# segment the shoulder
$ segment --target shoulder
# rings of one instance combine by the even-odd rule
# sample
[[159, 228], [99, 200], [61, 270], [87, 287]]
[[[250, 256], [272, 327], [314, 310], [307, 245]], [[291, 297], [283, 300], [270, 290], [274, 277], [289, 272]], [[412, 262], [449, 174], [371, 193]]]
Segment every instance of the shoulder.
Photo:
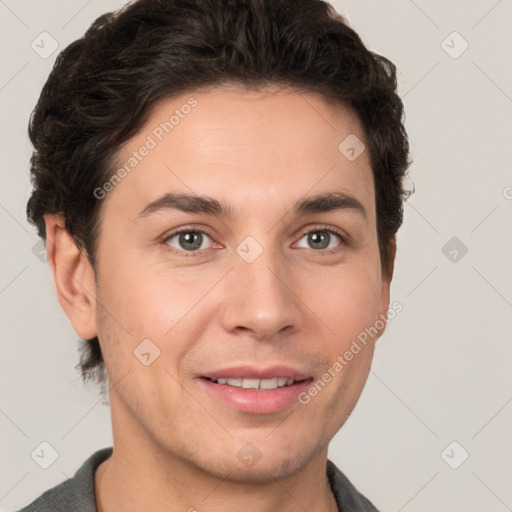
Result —
[[81, 512], [96, 512], [94, 489], [94, 474], [98, 466], [112, 454], [112, 447], [107, 447], [97, 451], [88, 458], [78, 470], [73, 477], [68, 479], [54, 487], [46, 491], [31, 503], [17, 512], [69, 512], [69, 510], [75, 510]]
[[374, 505], [365, 497], [361, 494], [341, 471], [337, 467], [333, 462], [328, 459], [327, 462], [327, 475], [339, 509], [343, 511], [352, 512], [378, 512]]

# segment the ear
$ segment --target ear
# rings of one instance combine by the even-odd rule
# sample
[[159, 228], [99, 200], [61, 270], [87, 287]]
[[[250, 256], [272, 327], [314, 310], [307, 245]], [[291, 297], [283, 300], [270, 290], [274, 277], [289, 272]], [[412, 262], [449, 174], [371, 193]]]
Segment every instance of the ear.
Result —
[[79, 250], [73, 238], [65, 228], [65, 219], [60, 215], [46, 215], [45, 220], [47, 240], [46, 242], [47, 260], [52, 270], [59, 302], [66, 314], [78, 336], [84, 339], [90, 339], [97, 336], [96, 319], [96, 287], [94, 271], [84, 251]]
[[[388, 245], [389, 260], [387, 265], [382, 267], [381, 293], [380, 314], [387, 316], [387, 311], [389, 310], [390, 296], [390, 287], [394, 270], [394, 264], [396, 253], [396, 236], [393, 236]], [[384, 331], [385, 327], [379, 335], [380, 336]]]
[[383, 280], [387, 280], [386, 281], [389, 287], [393, 276], [395, 259], [397, 246], [396, 243], [396, 235], [394, 235], [389, 242], [388, 247], [389, 259], [387, 267], [383, 271], [384, 275], [383, 276]]

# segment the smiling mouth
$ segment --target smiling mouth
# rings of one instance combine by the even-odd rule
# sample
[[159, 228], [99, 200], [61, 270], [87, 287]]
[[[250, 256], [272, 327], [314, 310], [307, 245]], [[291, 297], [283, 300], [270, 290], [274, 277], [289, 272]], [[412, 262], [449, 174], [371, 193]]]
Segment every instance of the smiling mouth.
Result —
[[204, 375], [199, 379], [203, 384], [207, 393], [213, 398], [244, 414], [261, 415], [277, 413], [287, 408], [297, 406], [298, 402], [298, 396], [312, 384], [313, 377], [285, 366], [278, 368], [259, 369], [252, 367], [236, 367], [219, 370], [209, 375]]
[[283, 377], [278, 377], [266, 379], [242, 378], [222, 378], [212, 379], [204, 377], [207, 380], [216, 384], [250, 390], [272, 390], [285, 387], [289, 387], [308, 379], [299, 380]]

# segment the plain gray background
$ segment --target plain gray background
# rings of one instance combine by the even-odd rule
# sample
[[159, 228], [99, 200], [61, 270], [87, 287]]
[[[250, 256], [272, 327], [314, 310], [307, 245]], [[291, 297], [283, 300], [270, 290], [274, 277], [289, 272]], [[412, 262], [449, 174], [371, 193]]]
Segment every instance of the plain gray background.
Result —
[[[512, 313], [512, 1], [472, 1], [348, 0], [334, 2], [370, 48], [390, 58], [398, 67], [414, 161], [409, 174], [417, 190], [405, 206], [405, 221], [398, 237], [398, 253], [391, 300], [403, 304], [403, 311], [392, 321], [377, 346], [372, 372], [355, 412], [330, 444], [330, 457], [382, 511], [512, 511], [511, 471], [512, 467], [512, 345], [511, 341]], [[4, 0], [0, 1], [1, 65], [0, 94], [1, 113], [1, 165], [0, 213], [1, 237], [0, 292], [2, 355], [0, 410], [2, 466], [0, 481], [0, 510], [14, 510], [71, 475], [94, 450], [111, 445], [110, 415], [97, 387], [83, 385], [76, 370], [78, 341], [57, 301], [49, 267], [37, 257], [37, 235], [25, 219], [25, 206], [31, 189], [28, 174], [30, 150], [26, 129], [29, 116], [58, 52], [81, 35], [97, 16], [125, 4], [121, 0], [24, 1]], [[52, 444], [59, 456], [48, 469], [41, 469], [30, 456], [44, 442]], [[41, 32], [48, 32], [59, 47], [44, 59], [39, 53], [51, 50], [51, 39]]]

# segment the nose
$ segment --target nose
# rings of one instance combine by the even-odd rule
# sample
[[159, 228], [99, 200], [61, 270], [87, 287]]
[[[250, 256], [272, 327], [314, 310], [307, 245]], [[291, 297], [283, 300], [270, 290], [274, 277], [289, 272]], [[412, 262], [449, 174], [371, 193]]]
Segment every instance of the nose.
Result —
[[259, 340], [273, 340], [286, 332], [290, 333], [300, 328], [303, 316], [301, 308], [300, 293], [297, 282], [294, 282], [290, 268], [285, 269], [284, 262], [279, 262], [275, 254], [271, 250], [266, 250], [253, 262], [249, 263], [237, 256], [234, 262], [234, 267], [229, 273], [228, 278], [224, 284], [226, 291], [226, 298], [221, 311], [221, 319], [224, 329], [229, 332], [246, 331]]

